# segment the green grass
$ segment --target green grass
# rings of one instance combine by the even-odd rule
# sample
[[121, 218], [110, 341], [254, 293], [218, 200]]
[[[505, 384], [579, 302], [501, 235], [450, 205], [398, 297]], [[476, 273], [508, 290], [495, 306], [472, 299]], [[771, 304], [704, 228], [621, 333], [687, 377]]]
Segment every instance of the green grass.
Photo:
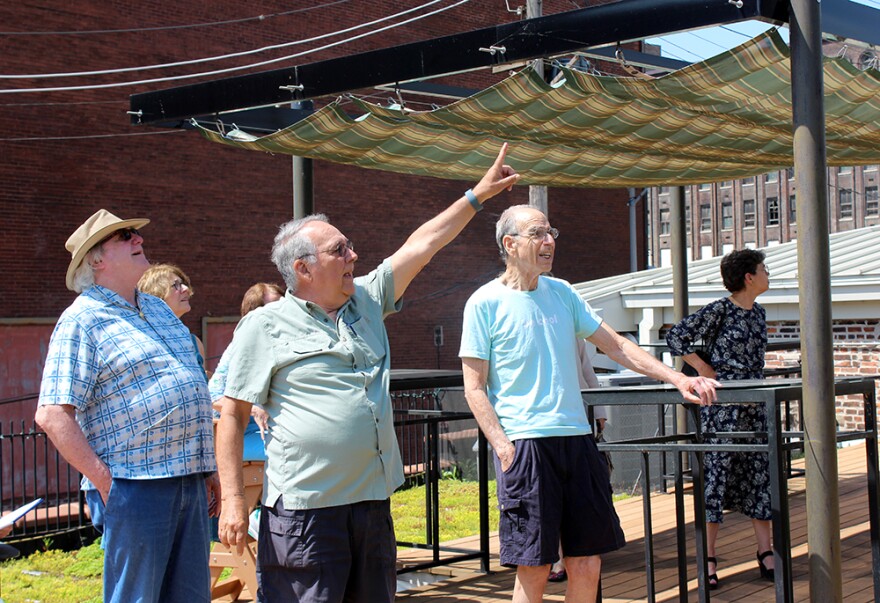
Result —
[[[75, 552], [52, 550], [37, 553], [25, 558], [0, 563], [0, 595], [6, 603], [99, 603], [102, 599], [102, 576], [103, 554], [98, 541]], [[439, 484], [440, 516], [440, 541], [443, 542], [479, 534], [478, 482], [443, 479]], [[426, 542], [424, 513], [425, 503], [425, 487], [419, 486], [395, 493], [392, 497], [392, 511], [397, 539], [406, 542], [422, 543]], [[489, 483], [490, 532], [498, 530], [498, 513], [494, 481]], [[627, 495], [615, 495], [614, 499], [619, 500]]]
[[[440, 541], [442, 542], [479, 534], [478, 482], [451, 480], [440, 480], [439, 485], [439, 496], [440, 506], [439, 513]], [[396, 536], [399, 541], [422, 543], [426, 542], [425, 499], [425, 489], [423, 485], [394, 493], [392, 497], [392, 513], [394, 520]], [[495, 484], [493, 480], [489, 485], [489, 517], [490, 531], [496, 531], [498, 527], [498, 513], [495, 491]]]
[[34, 553], [28, 557], [8, 561], [0, 564], [0, 586], [2, 586], [2, 598], [7, 603], [41, 602], [46, 603], [100, 603], [102, 599], [102, 575], [103, 553], [98, 542], [76, 551], [70, 552], [51, 550]]

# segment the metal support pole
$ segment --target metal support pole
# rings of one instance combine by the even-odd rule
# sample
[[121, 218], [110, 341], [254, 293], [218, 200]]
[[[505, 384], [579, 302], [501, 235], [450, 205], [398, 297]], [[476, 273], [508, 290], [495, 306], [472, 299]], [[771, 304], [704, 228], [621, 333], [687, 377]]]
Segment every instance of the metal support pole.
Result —
[[[549, 217], [548, 210], [548, 190], [546, 186], [536, 185], [529, 185], [529, 205], [541, 211], [544, 215]], [[527, 0], [526, 5], [526, 17], [530, 19], [542, 16], [542, 8], [543, 0]], [[544, 76], [544, 64], [542, 59], [536, 59], [533, 64], [536, 73], [542, 77]]]
[[[687, 247], [686, 238], [685, 187], [670, 187], [670, 238], [673, 281], [673, 298], [674, 322], [677, 323], [688, 315]], [[687, 413], [681, 405], [675, 405], [675, 420], [677, 433], [685, 433], [687, 429]], [[681, 369], [682, 362], [680, 358], [676, 362], [676, 368]], [[687, 469], [687, 460], [684, 460], [684, 468]]]
[[[313, 170], [312, 159], [296, 156], [292, 156], [293, 216], [297, 219], [314, 213], [313, 190]], [[292, 109], [314, 109], [313, 101], [307, 101], [292, 103]]]
[[810, 582], [810, 600], [814, 602], [833, 603], [842, 601], [839, 503], [831, 313], [826, 161], [820, 5], [816, 0], [790, 0], [790, 31], [793, 119], [794, 165], [797, 188], [799, 296], [800, 300], [801, 352], [803, 367], [803, 398], [806, 468], [806, 497]]

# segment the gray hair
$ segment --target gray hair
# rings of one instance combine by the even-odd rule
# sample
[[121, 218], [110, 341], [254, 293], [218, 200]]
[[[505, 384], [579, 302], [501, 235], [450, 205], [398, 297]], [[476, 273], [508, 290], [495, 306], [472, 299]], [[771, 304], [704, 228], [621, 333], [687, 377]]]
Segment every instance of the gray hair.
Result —
[[496, 242], [498, 246], [501, 259], [506, 262], [508, 257], [507, 251], [505, 249], [503, 243], [503, 237], [510, 235], [517, 234], [518, 230], [516, 215], [521, 210], [532, 207], [528, 205], [516, 205], [507, 208], [501, 215], [496, 223]]
[[275, 238], [271, 255], [271, 259], [281, 274], [287, 287], [291, 293], [295, 293], [298, 286], [298, 278], [293, 267], [294, 260], [302, 259], [313, 265], [317, 260], [317, 248], [310, 238], [301, 233], [302, 229], [310, 222], [321, 222], [330, 223], [325, 214], [314, 214], [301, 218], [292, 220], [280, 226], [279, 231]]
[[93, 264], [102, 258], [103, 253], [103, 249], [102, 245], [97, 245], [87, 252], [82, 261], [75, 271], [73, 278], [73, 289], [76, 293], [80, 293], [85, 290], [95, 285], [95, 270]]

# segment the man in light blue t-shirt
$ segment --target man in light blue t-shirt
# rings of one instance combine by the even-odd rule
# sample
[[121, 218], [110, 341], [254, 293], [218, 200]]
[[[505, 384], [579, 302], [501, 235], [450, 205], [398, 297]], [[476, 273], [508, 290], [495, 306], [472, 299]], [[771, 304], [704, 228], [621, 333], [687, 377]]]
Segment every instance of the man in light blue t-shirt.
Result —
[[497, 491], [500, 511], [501, 564], [518, 567], [513, 602], [541, 600], [551, 564], [559, 559], [558, 546], [561, 538], [569, 581], [566, 600], [595, 601], [602, 555], [624, 545], [623, 534], [612, 503], [608, 470], [592, 439], [579, 385], [575, 338], [586, 338], [621, 365], [676, 386], [687, 401], [703, 404], [714, 402], [716, 381], [704, 378], [690, 378], [671, 369], [607, 326], [566, 281], [541, 275], [551, 271], [558, 233], [541, 211], [528, 206], [508, 207], [496, 224], [496, 239], [506, 267], [502, 275], [477, 290], [465, 306], [461, 350], [465, 392], [471, 410], [496, 453]]

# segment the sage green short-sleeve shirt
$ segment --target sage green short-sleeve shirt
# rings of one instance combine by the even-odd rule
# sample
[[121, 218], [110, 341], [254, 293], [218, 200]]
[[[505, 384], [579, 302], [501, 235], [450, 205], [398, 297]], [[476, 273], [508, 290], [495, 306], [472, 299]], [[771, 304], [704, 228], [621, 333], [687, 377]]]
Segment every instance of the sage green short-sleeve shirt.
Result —
[[343, 505], [368, 500], [385, 500], [403, 481], [403, 468], [393, 425], [393, 414], [389, 391], [390, 349], [383, 319], [401, 308], [394, 300], [394, 285], [390, 262], [387, 258], [376, 270], [355, 280], [355, 293], [337, 313], [335, 322], [318, 306], [295, 297], [288, 291], [283, 299], [256, 310], [244, 317], [236, 329], [224, 395], [262, 406], [270, 416], [270, 430], [266, 440], [267, 466], [262, 503], [272, 507], [282, 495], [285, 509], [309, 509]]

